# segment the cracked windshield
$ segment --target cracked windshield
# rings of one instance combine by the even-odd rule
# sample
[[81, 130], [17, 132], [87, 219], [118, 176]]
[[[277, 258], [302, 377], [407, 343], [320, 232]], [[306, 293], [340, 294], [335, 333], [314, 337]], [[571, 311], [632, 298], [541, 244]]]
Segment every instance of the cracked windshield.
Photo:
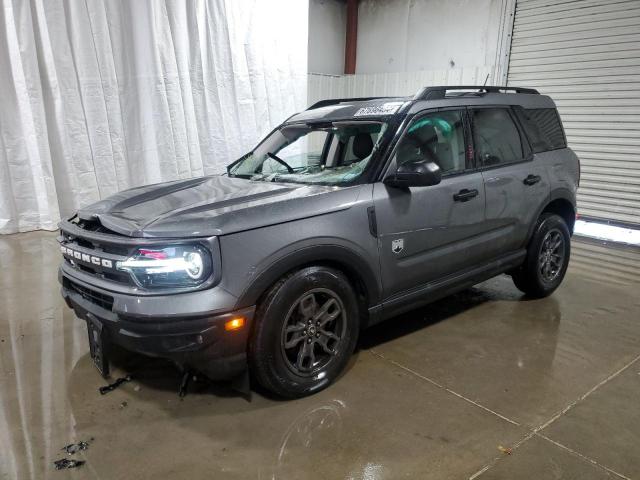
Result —
[[354, 182], [361, 175], [379, 146], [379, 142], [386, 127], [384, 122], [335, 122], [319, 125], [292, 125], [281, 128], [270, 135], [252, 152], [243, 157], [228, 168], [229, 176], [250, 179], [256, 181], [285, 182], [330, 185], [342, 185]]

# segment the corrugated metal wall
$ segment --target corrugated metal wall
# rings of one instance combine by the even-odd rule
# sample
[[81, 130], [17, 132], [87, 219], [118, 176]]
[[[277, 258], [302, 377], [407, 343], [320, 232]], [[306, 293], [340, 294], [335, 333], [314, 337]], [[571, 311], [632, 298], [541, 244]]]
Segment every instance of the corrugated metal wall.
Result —
[[551, 95], [558, 105], [569, 143], [581, 159], [582, 175], [579, 193], [579, 212], [584, 215], [605, 219], [640, 224], [640, 0], [517, 0], [512, 42], [509, 61], [508, 84], [537, 87], [541, 92]]

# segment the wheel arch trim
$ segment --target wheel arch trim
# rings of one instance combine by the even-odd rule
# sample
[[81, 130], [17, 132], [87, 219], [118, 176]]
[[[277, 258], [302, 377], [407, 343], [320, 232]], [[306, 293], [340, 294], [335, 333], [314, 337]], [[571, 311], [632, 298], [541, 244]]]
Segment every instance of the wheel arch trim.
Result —
[[238, 298], [237, 305], [253, 305], [257, 303], [264, 292], [280, 278], [290, 272], [311, 265], [328, 265], [342, 270], [350, 279], [355, 278], [359, 280], [366, 290], [367, 302], [367, 307], [377, 304], [380, 300], [382, 293], [382, 288], [379, 282], [379, 273], [376, 273], [370, 264], [362, 255], [347, 247], [335, 244], [323, 244], [299, 248], [280, 257], [256, 274]]
[[[535, 221], [530, 225], [526, 241], [526, 245], [528, 245], [535, 231], [538, 219], [543, 212], [548, 209], [549, 206], [556, 202], [560, 201], [565, 202], [570, 205], [573, 210], [574, 216], [577, 210], [576, 205], [575, 194], [567, 188], [557, 188], [552, 191], [546, 202], [543, 203], [539, 208], [535, 217]], [[568, 225], [571, 235], [573, 232], [573, 225]]]

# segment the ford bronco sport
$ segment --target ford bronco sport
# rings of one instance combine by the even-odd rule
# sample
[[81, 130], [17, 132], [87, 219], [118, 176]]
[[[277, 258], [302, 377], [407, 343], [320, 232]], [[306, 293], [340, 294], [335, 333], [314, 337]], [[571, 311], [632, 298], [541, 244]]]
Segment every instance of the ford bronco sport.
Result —
[[230, 165], [225, 174], [129, 189], [78, 211], [76, 215], [60, 224], [62, 296], [77, 315], [88, 323], [91, 356], [104, 375], [108, 372], [108, 347], [113, 343], [144, 354], [169, 358], [186, 370], [195, 369], [214, 379], [251, 377], [279, 396], [298, 398], [326, 387], [341, 373], [354, 349], [361, 329], [505, 272], [527, 296], [547, 296], [559, 286], [568, 267], [579, 177], [579, 158], [568, 148], [554, 101], [531, 88], [479, 87], [427, 87], [412, 98], [370, 98], [323, 100], [274, 129], [255, 149]]

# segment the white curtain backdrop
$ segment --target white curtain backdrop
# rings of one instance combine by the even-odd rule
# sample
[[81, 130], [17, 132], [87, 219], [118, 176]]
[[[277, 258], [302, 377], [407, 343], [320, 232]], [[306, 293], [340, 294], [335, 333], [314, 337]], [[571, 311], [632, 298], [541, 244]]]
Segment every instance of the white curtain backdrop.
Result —
[[59, 217], [69, 215], [77, 208], [133, 186], [220, 172], [287, 116], [306, 107], [308, 2], [304, 0], [121, 0], [0, 0], [0, 233], [56, 228]]

